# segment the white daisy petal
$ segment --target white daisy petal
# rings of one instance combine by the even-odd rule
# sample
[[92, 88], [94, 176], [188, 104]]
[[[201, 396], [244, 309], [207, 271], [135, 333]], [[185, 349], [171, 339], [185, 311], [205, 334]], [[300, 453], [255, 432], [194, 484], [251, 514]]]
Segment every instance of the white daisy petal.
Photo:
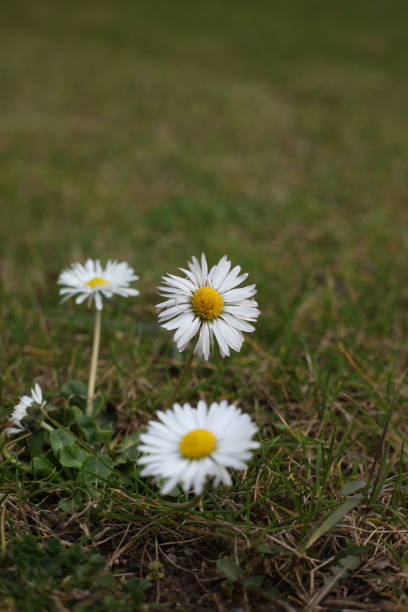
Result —
[[166, 483], [162, 486], [161, 491], [161, 495], [165, 496], [166, 495], [172, 491], [178, 483], [179, 477], [180, 476], [176, 475], [168, 479]]
[[238, 306], [227, 304], [224, 308], [223, 313], [228, 313], [233, 314], [238, 317], [244, 320], [251, 321], [256, 321], [257, 317], [259, 316], [260, 312], [256, 307]]
[[189, 311], [185, 311], [187, 312], [182, 312], [173, 319], [169, 321], [162, 322], [162, 327], [168, 330], [172, 330], [178, 328], [182, 326], [187, 328], [188, 326], [192, 324], [195, 317], [193, 313]]
[[197, 289], [199, 285], [199, 284], [195, 275], [191, 270], [185, 268], [181, 268], [180, 266], [179, 270], [183, 272], [187, 277], [189, 279], [190, 279], [194, 286], [194, 289]]
[[245, 469], [254, 449], [259, 448], [259, 443], [252, 439], [257, 429], [249, 416], [225, 400], [218, 403], [214, 402], [209, 409], [204, 401], [199, 401], [196, 409], [187, 404], [182, 405], [174, 404], [173, 408], [164, 412], [160, 411], [156, 414], [161, 421], [149, 421], [146, 433], [142, 434], [139, 449], [143, 454], [137, 461], [142, 467], [141, 476], [152, 476], [165, 480], [161, 490], [162, 495], [167, 495], [178, 483], [186, 493], [193, 489], [196, 496], [201, 494], [208, 479], [214, 479], [214, 486], [221, 482], [227, 486], [231, 486], [231, 476], [226, 468]]
[[[193, 336], [195, 336], [200, 326], [200, 321], [196, 316], [190, 326], [186, 328], [184, 326], [179, 328], [174, 337], [175, 343], [176, 341], [177, 346], [181, 346], [185, 347], [188, 342], [190, 341]], [[176, 336], [177, 335], [180, 337], [176, 338]]]
[[206, 259], [204, 254], [202, 254], [202, 260], [203, 264], [201, 267], [199, 262], [195, 256], [192, 257], [192, 261], [188, 263], [189, 268], [195, 276], [198, 281], [199, 286], [202, 286], [205, 282], [207, 275], [207, 271], [208, 269]]
[[201, 260], [202, 280], [202, 282], [206, 282], [206, 281], [208, 274], [208, 266], [206, 258], [204, 253], [202, 253]]
[[27, 416], [29, 408], [33, 407], [33, 409], [37, 408], [38, 414], [38, 418], [42, 420], [41, 409], [47, 404], [43, 400], [42, 388], [36, 383], [34, 387], [31, 390], [30, 396], [25, 395], [21, 397], [19, 403], [15, 405], [9, 420], [12, 426], [6, 429], [6, 433], [11, 434], [18, 433], [29, 428], [23, 421]]
[[231, 267], [231, 263], [225, 255], [211, 270], [209, 275], [211, 279], [211, 284], [215, 289], [219, 289], [222, 284], [226, 278], [228, 274]]
[[157, 310], [160, 310], [167, 307], [169, 308], [183, 304], [190, 304], [191, 300], [189, 298], [185, 297], [172, 297], [156, 305]]
[[239, 330], [249, 332], [253, 332], [255, 329], [253, 325], [244, 320], [237, 317], [226, 312], [222, 312], [221, 318], [226, 324]]
[[34, 401], [39, 404], [41, 404], [43, 400], [41, 387], [40, 387], [37, 382], [31, 391], [31, 396], [33, 400]]
[[203, 356], [205, 360], [208, 360], [209, 355], [210, 351], [210, 328], [207, 322], [201, 325], [199, 338], [195, 350], [196, 354]]
[[237, 287], [248, 277], [247, 273], [241, 274], [240, 266], [231, 267], [231, 263], [227, 256], [222, 257], [218, 263], [209, 270], [206, 258], [203, 253], [200, 261], [194, 256], [187, 264], [187, 268], [178, 268], [185, 274], [185, 278], [171, 274], [162, 277], [164, 282], [159, 288], [159, 294], [166, 298], [156, 306], [160, 325], [170, 331], [175, 330], [174, 340], [180, 352], [184, 351], [188, 343], [195, 338], [195, 353], [208, 361], [215, 344], [218, 344], [221, 356], [229, 356], [231, 348], [236, 351], [240, 351], [244, 338], [241, 332], [253, 332], [255, 327], [251, 323], [255, 322], [260, 313], [257, 307], [257, 303], [252, 297], [257, 292], [254, 284], [244, 287]]
[[171, 281], [172, 285], [176, 288], [185, 291], [183, 290], [190, 291], [194, 291], [195, 287], [195, 285], [188, 279], [184, 279], [181, 277], [171, 274], [164, 278], [165, 281]]
[[236, 266], [231, 271], [226, 277], [219, 287], [220, 293], [224, 293], [230, 289], [231, 289], [242, 283], [248, 277], [248, 273], [246, 273], [239, 275], [240, 270], [241, 270], [240, 266]]
[[223, 358], [230, 355], [229, 345], [219, 324], [218, 320], [213, 321], [213, 331], [218, 343], [221, 355]]
[[[186, 312], [191, 311], [191, 306], [188, 302], [183, 304], [178, 304], [167, 309], [159, 314], [159, 318], [160, 324], [170, 319], [173, 319], [179, 315]], [[171, 327], [166, 329], [172, 329]]]
[[229, 325], [221, 319], [218, 320], [219, 327], [230, 347], [239, 352], [243, 341], [243, 336], [241, 332], [233, 327]]
[[255, 285], [251, 285], [247, 287], [231, 289], [222, 294], [224, 301], [230, 303], [235, 303], [242, 300], [247, 299], [251, 297], [256, 294], [256, 290]]

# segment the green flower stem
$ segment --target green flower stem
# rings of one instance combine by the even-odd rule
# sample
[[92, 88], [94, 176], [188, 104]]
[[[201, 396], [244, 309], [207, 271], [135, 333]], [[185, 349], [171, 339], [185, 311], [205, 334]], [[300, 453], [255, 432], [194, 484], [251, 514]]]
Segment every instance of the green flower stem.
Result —
[[5, 501], [4, 499], [1, 510], [0, 523], [0, 535], [1, 555], [4, 557], [6, 553], [7, 545], [6, 537], [5, 532], [5, 524], [6, 506]]
[[40, 425], [40, 427], [49, 432], [54, 430], [54, 428], [44, 421], [42, 421]]
[[187, 360], [178, 380], [169, 401], [167, 403], [168, 408], [171, 408], [174, 402], [176, 401], [178, 393], [192, 364], [194, 356], [194, 344]]
[[96, 309], [92, 353], [91, 362], [88, 385], [87, 398], [86, 413], [88, 416], [92, 415], [95, 392], [95, 386], [99, 352], [101, 329], [101, 310]]

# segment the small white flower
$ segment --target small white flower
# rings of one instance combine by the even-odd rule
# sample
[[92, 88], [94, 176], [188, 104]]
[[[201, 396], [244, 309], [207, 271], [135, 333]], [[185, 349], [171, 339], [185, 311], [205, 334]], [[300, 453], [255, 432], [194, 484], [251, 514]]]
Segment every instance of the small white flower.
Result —
[[182, 352], [192, 338], [199, 335], [194, 352], [208, 360], [215, 338], [218, 344], [221, 356], [225, 357], [230, 355], [230, 348], [236, 351], [240, 351], [244, 338], [242, 331], [251, 332], [256, 328], [249, 322], [255, 322], [260, 313], [257, 302], [253, 298], [257, 291], [254, 284], [239, 288], [238, 286], [247, 278], [248, 274], [240, 274], [241, 269], [239, 265], [231, 269], [231, 264], [226, 255], [208, 271], [206, 257], [202, 253], [201, 264], [194, 256], [188, 264], [188, 269], [179, 268], [186, 276], [182, 277], [171, 274], [163, 277], [164, 284], [159, 287], [159, 294], [167, 299], [157, 306], [160, 324], [166, 329], [175, 331], [174, 337], [178, 350]]
[[19, 403], [14, 408], [10, 418], [10, 421], [14, 427], [9, 427], [6, 431], [10, 434], [18, 433], [26, 429], [25, 425], [22, 422], [25, 417], [27, 417], [28, 410], [31, 406], [36, 405], [40, 408], [44, 407], [46, 403], [43, 399], [42, 391], [39, 385], [35, 384], [34, 388], [31, 389], [31, 396], [26, 395], [21, 397]]
[[94, 298], [97, 310], [102, 310], [103, 306], [102, 297], [109, 298], [116, 294], [125, 297], [138, 295], [139, 291], [129, 286], [131, 282], [138, 280], [139, 277], [135, 274], [133, 269], [125, 262], [120, 262], [109, 260], [104, 268], [98, 260], [88, 259], [85, 264], [75, 263], [61, 272], [57, 283], [64, 286], [58, 292], [64, 296], [62, 302], [73, 296], [77, 296], [75, 301], [78, 305], [87, 300], [90, 306]]
[[251, 450], [259, 447], [259, 443], [251, 439], [258, 429], [248, 415], [226, 401], [211, 404], [209, 409], [204, 401], [199, 401], [196, 409], [186, 402], [183, 406], [174, 403], [173, 408], [166, 411], [159, 411], [157, 415], [160, 421], [149, 421], [147, 432], [140, 436], [141, 441], [140, 450], [148, 454], [139, 458], [138, 462], [144, 466], [141, 476], [151, 476], [167, 480], [161, 490], [162, 495], [168, 494], [179, 482], [186, 493], [192, 488], [198, 496], [201, 492], [208, 477], [213, 478], [216, 486], [220, 481], [227, 486], [231, 485], [231, 478], [226, 468], [245, 469], [246, 463], [252, 456]]

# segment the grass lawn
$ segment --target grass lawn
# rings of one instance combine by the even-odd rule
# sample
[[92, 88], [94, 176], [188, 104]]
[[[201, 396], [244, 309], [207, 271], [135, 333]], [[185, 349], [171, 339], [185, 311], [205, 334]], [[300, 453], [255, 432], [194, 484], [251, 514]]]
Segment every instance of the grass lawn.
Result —
[[[52, 418], [70, 430], [88, 461], [86, 470], [63, 461], [44, 433], [37, 432], [15, 443], [1, 436], [0, 609], [6, 612], [125, 611], [159, 609], [201, 612], [325, 610], [408, 610], [407, 424], [408, 186], [406, 3], [297, 1], [149, 2], [17, 0], [5, 6], [0, 24], [1, 56], [0, 202], [1, 414], [4, 426], [16, 401], [38, 381], [44, 389]], [[166, 331], [158, 326], [155, 308], [159, 278], [204, 251], [213, 265], [226, 253], [257, 285], [261, 313], [255, 334], [247, 335], [243, 350], [228, 359], [195, 360], [179, 401], [229, 399], [256, 419], [262, 444], [245, 474], [236, 472], [232, 488], [211, 488], [197, 507], [182, 506], [191, 498], [183, 494], [162, 498], [152, 480], [138, 476], [136, 434], [170, 397], [185, 362]], [[82, 408], [90, 358], [93, 315], [85, 306], [60, 305], [56, 282], [62, 267], [89, 257], [124, 259], [140, 274], [140, 297], [108, 303], [104, 313], [98, 384], [99, 419], [81, 425], [75, 406]]]

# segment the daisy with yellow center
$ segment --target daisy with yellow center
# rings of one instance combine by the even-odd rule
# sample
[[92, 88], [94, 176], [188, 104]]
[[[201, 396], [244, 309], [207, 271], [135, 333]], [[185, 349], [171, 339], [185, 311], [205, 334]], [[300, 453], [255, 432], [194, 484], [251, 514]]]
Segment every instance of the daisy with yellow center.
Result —
[[62, 302], [75, 296], [75, 303], [80, 304], [86, 301], [90, 307], [94, 300], [96, 308], [93, 345], [87, 397], [87, 415], [92, 413], [100, 339], [101, 325], [101, 313], [103, 306], [103, 299], [111, 299], [115, 294], [123, 297], [136, 296], [140, 294], [138, 290], [130, 286], [131, 282], [135, 281], [139, 278], [127, 263], [109, 260], [104, 267], [99, 260], [88, 259], [85, 264], [75, 263], [61, 273], [57, 283], [62, 286], [58, 292], [63, 296]]
[[163, 283], [159, 288], [159, 294], [167, 299], [157, 305], [160, 323], [166, 330], [175, 330], [174, 339], [180, 352], [184, 351], [189, 341], [196, 337], [195, 353], [208, 360], [216, 339], [222, 357], [230, 356], [230, 349], [240, 351], [244, 339], [243, 332], [254, 332], [253, 324], [259, 315], [257, 304], [253, 297], [256, 293], [255, 284], [244, 287], [237, 287], [248, 277], [246, 273], [240, 275], [241, 269], [239, 265], [231, 269], [231, 263], [225, 255], [210, 271], [204, 253], [200, 262], [194, 257], [187, 265], [187, 269], [180, 268], [185, 277], [169, 274], [163, 277]]
[[200, 401], [195, 409], [188, 403], [183, 405], [175, 404], [171, 410], [157, 412], [158, 421], [149, 421], [147, 432], [140, 436], [141, 442], [140, 449], [144, 454], [137, 462], [143, 466], [141, 476], [151, 476], [166, 480], [161, 490], [162, 495], [168, 494], [178, 483], [187, 492], [193, 489], [197, 495], [201, 494], [208, 478], [213, 478], [215, 486], [221, 482], [227, 486], [231, 485], [231, 476], [226, 468], [245, 469], [254, 449], [259, 448], [259, 443], [252, 439], [258, 429], [248, 415], [226, 401], [211, 404], [208, 408], [206, 402]]
[[129, 285], [140, 278], [134, 272], [132, 268], [125, 262], [120, 262], [109, 260], [104, 267], [99, 260], [88, 259], [85, 264], [75, 263], [61, 273], [58, 280], [58, 284], [62, 286], [58, 292], [63, 296], [63, 302], [71, 297], [75, 297], [76, 304], [80, 304], [86, 301], [90, 307], [94, 300], [97, 310], [102, 310], [103, 306], [103, 299], [111, 298], [115, 295], [119, 295], [124, 297], [135, 296], [139, 294], [138, 290]]

